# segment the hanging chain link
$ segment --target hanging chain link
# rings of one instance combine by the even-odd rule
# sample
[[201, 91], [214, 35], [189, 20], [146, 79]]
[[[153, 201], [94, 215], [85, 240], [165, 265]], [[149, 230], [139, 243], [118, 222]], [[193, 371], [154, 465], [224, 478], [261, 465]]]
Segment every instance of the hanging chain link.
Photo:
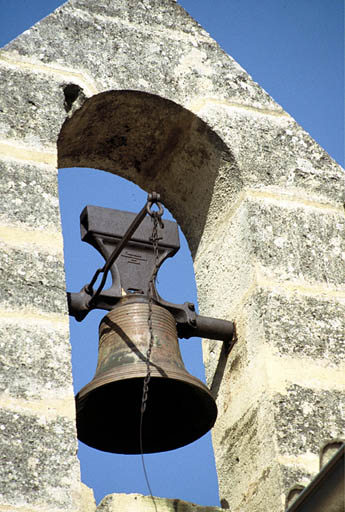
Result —
[[162, 229], [164, 226], [161, 217], [163, 213], [161, 207], [159, 211], [149, 211], [153, 222], [152, 234], [150, 240], [153, 246], [155, 260], [154, 269], [148, 284], [147, 297], [148, 295], [148, 323], [150, 339], [149, 342], [149, 346], [146, 355], [146, 360], [147, 372], [144, 380], [142, 401], [141, 410], [143, 415], [146, 408], [148, 393], [148, 387], [151, 376], [150, 362], [154, 339], [152, 319], [153, 313], [153, 294], [155, 282], [159, 266], [159, 258], [158, 243], [160, 239], [158, 232], [158, 223]]
[[163, 230], [164, 226], [162, 219], [163, 209], [160, 203], [156, 201], [158, 207], [158, 211], [154, 211], [151, 209], [152, 203], [148, 203], [147, 207], [147, 211], [153, 221], [152, 234], [149, 241], [152, 243], [154, 254], [154, 268], [148, 284], [147, 297], [148, 295], [148, 314], [149, 344], [146, 354], [146, 375], [144, 379], [141, 405], [140, 428], [140, 449], [144, 473], [148, 488], [156, 511], [158, 510], [154, 499], [146, 470], [143, 452], [143, 418], [147, 403], [148, 398], [149, 384], [151, 377], [151, 369], [150, 367], [151, 355], [154, 342], [153, 321], [153, 300], [156, 278], [159, 267], [159, 254], [158, 245], [160, 238], [158, 234], [158, 223]]

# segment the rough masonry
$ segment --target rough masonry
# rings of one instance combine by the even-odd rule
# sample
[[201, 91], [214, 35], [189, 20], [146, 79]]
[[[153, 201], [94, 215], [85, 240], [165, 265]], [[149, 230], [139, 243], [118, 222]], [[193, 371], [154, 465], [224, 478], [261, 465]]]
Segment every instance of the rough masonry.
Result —
[[[283, 512], [289, 488], [297, 482], [304, 483], [318, 472], [318, 450], [324, 441], [344, 436], [344, 322], [345, 314], [344, 172], [327, 154], [230, 56], [173, 0], [71, 0], [11, 43], [0, 52], [1, 98], [0, 139], [0, 200], [1, 280], [0, 316], [2, 373], [0, 380], [1, 480], [0, 511], [47, 512], [96, 510], [91, 493], [81, 485], [76, 449], [75, 423], [57, 186], [57, 167], [87, 166], [121, 174], [147, 190], [156, 189], [185, 232], [194, 257], [201, 314], [228, 319], [236, 323], [237, 343], [228, 358], [216, 343], [204, 341], [204, 355], [209, 385], [217, 399], [219, 414], [213, 435], [222, 507], [233, 512]], [[111, 496], [102, 501], [99, 511], [135, 510], [151, 510], [151, 502], [139, 497]], [[159, 510], [197, 511], [199, 507], [177, 501], [159, 501]]]

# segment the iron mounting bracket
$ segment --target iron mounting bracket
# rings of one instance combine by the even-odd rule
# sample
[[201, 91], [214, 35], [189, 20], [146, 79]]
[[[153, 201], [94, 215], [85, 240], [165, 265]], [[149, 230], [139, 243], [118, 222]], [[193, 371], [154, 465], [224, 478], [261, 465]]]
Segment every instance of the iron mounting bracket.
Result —
[[[146, 217], [144, 209], [137, 215], [133, 213], [94, 206], [86, 206], [80, 215], [81, 239], [94, 247], [104, 258], [108, 263], [117, 250], [116, 260], [109, 266], [112, 282], [110, 288], [95, 293], [92, 286], [86, 285], [77, 293], [67, 293], [69, 313], [78, 321], [82, 321], [92, 309], [112, 310], [117, 302], [125, 296], [141, 302], [147, 300], [148, 283], [155, 269], [155, 257], [150, 239], [152, 232], [152, 223], [150, 218]], [[201, 316], [196, 313], [194, 304], [187, 302], [183, 304], [173, 304], [162, 299], [154, 286], [153, 295], [153, 302], [168, 310], [175, 317], [178, 335], [181, 339], [197, 336], [224, 341], [230, 343], [233, 338], [234, 326], [232, 322]], [[164, 228], [158, 227], [159, 242], [158, 249], [158, 268], [168, 258], [174, 256], [180, 247], [177, 222], [164, 220]]]

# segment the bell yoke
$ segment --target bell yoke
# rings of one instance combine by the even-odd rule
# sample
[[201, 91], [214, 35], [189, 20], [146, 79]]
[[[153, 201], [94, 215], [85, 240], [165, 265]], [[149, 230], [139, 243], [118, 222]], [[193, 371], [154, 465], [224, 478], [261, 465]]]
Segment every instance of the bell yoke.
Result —
[[[141, 417], [143, 385], [149, 365], [150, 385], [142, 431], [142, 449], [145, 454], [171, 450], [193, 442], [213, 427], [217, 416], [216, 403], [207, 387], [198, 379], [188, 373], [184, 366], [177, 338], [204, 337], [223, 341], [229, 351], [233, 343], [234, 326], [232, 322], [197, 315], [193, 303], [171, 304], [160, 297], [155, 286], [155, 278], [159, 268], [166, 258], [174, 256], [180, 247], [177, 222], [162, 220], [163, 208], [156, 193], [148, 194], [147, 203], [138, 214], [93, 206], [86, 206], [81, 214], [81, 238], [97, 249], [106, 261], [105, 265], [96, 271], [93, 280], [78, 293], [68, 293], [69, 314], [81, 322], [92, 309], [103, 309], [110, 312], [102, 319], [99, 328], [99, 354], [95, 376], [76, 396], [78, 438], [89, 446], [112, 453], [137, 454], [141, 452], [138, 434]], [[146, 214], [155, 219], [158, 244], [152, 244], [152, 223]], [[103, 290], [109, 271], [113, 280], [110, 288]], [[152, 333], [152, 349], [149, 360], [146, 351], [150, 344], [150, 324]], [[94, 285], [102, 273], [100, 286], [94, 292]]]

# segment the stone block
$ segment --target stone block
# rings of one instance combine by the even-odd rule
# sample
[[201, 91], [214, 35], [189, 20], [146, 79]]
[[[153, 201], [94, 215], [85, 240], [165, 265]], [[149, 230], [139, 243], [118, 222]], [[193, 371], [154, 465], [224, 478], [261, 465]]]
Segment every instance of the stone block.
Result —
[[105, 497], [97, 507], [97, 512], [155, 512], [155, 510], [158, 512], [221, 512], [222, 509], [218, 507], [207, 506], [203, 506], [195, 504], [178, 499], [158, 498], [159, 497], [154, 497], [156, 508], [153, 502], [151, 496], [145, 496], [137, 494], [113, 494]]
[[[28, 70], [13, 69], [5, 66], [0, 68], [1, 78], [0, 83], [1, 111], [0, 138], [5, 139], [19, 140], [23, 143], [35, 147], [50, 146], [55, 145], [60, 129], [66, 117], [66, 111], [64, 105], [65, 99], [63, 83], [55, 80], [50, 76], [40, 75]], [[10, 89], [11, 94], [7, 94]]]
[[54, 231], [59, 230], [60, 222], [59, 205], [56, 170], [43, 166], [37, 166], [29, 164], [12, 161], [0, 161], [0, 223], [19, 225], [23, 227], [30, 228], [48, 229]]
[[221, 502], [225, 504], [223, 508], [227, 509], [231, 512], [285, 512], [284, 499], [280, 478], [280, 473], [277, 464], [272, 467], [265, 467], [255, 479], [250, 479], [250, 475], [247, 473], [242, 474], [242, 479], [247, 481], [247, 488], [243, 489], [240, 495], [233, 491], [233, 487], [230, 482], [229, 477], [227, 482], [228, 491], [226, 494], [227, 498], [222, 498]]
[[281, 454], [287, 454], [296, 456], [308, 452], [318, 455], [322, 444], [331, 438], [341, 438], [345, 430], [345, 414], [344, 393], [332, 390], [318, 390], [301, 387], [297, 385], [290, 385], [287, 390], [287, 394], [276, 395], [274, 405], [278, 447]]
[[[97, 82], [100, 90], [115, 89], [126, 89], [143, 90], [184, 104], [192, 98], [209, 96], [271, 109], [277, 111], [282, 110], [262, 88], [231, 58], [179, 7], [170, 3], [170, 12], [163, 17], [171, 22], [173, 13], [178, 15], [171, 31], [162, 31], [161, 26], [156, 25], [157, 30], [152, 30], [152, 16], [156, 21], [163, 16], [143, 2], [131, 2], [132, 7], [110, 7], [110, 3], [106, 2], [106, 10], [111, 16], [100, 16], [95, 19], [93, 11], [99, 7], [84, 4], [81, 11], [72, 3], [68, 3], [5, 47], [8, 52], [17, 52], [21, 55], [33, 57], [45, 63], [54, 63], [85, 72]], [[186, 29], [193, 34], [193, 38], [186, 38], [185, 33]], [[134, 25], [128, 21], [135, 21]]]
[[63, 88], [64, 84], [47, 75], [34, 73], [29, 70], [12, 69], [6, 66], [0, 66], [0, 73], [1, 77], [0, 84], [1, 111], [0, 138], [20, 140], [20, 142], [34, 147], [50, 146], [55, 145], [60, 129], [66, 117], [66, 111], [64, 106], [65, 98]]
[[1, 366], [0, 383], [0, 392], [17, 398], [32, 399], [41, 399], [45, 396], [57, 398], [64, 397], [68, 394], [73, 397], [70, 347], [68, 330], [59, 330], [53, 325], [48, 324], [43, 327], [38, 324], [29, 323], [25, 328], [25, 317], [20, 324], [4, 320], [0, 321], [0, 362]]
[[[256, 317], [259, 317], [264, 333], [265, 340], [271, 345], [273, 350], [277, 350], [282, 355], [294, 356], [319, 360], [328, 365], [336, 365], [345, 362], [345, 347], [344, 343], [345, 323], [345, 304], [331, 299], [327, 300], [322, 297], [289, 295], [287, 296], [277, 292], [260, 289], [250, 299], [248, 309], [252, 310]], [[249, 321], [255, 321], [251, 315]]]
[[[225, 225], [227, 214], [217, 220], [212, 230], [206, 225], [207, 238], [200, 244], [195, 260], [195, 274], [198, 287], [198, 294], [203, 314], [210, 316], [230, 317], [234, 315], [238, 307], [242, 308], [243, 296], [254, 281], [257, 270], [266, 278], [284, 282], [294, 282], [318, 286], [333, 286], [342, 289], [345, 279], [345, 217], [339, 213], [326, 209], [298, 206], [293, 202], [253, 198], [242, 203]], [[329, 304], [329, 320], [324, 321], [332, 324], [331, 315], [340, 311], [338, 306]], [[299, 311], [304, 306], [299, 302]], [[339, 342], [334, 342], [339, 347]]]
[[132, 0], [128, 0], [125, 2], [115, 2], [107, 0], [101, 0], [96, 3], [91, 3], [86, 0], [73, 0], [69, 3], [74, 8], [86, 11], [102, 17], [120, 18], [124, 21], [140, 25], [144, 24], [149, 25], [153, 28], [162, 30], [162, 27], [171, 30], [184, 32], [193, 36], [196, 30], [202, 30], [200, 26], [194, 20], [187, 17], [185, 11], [180, 5], [169, 0], [150, 0], [149, 4], [144, 1]]
[[20, 308], [37, 309], [46, 312], [65, 314], [67, 310], [67, 303], [64, 278], [64, 268], [63, 261], [57, 256], [53, 254], [42, 253], [39, 249], [32, 247], [31, 251], [27, 249], [19, 249], [0, 244], [0, 303], [2, 308], [19, 310]]
[[81, 501], [80, 512], [96, 512], [96, 504], [93, 490], [85, 485], [86, 484], [81, 483]]
[[[228, 403], [229, 409], [226, 414], [219, 417], [213, 432], [217, 470], [219, 478], [220, 497], [227, 502], [231, 511], [238, 512], [246, 511], [265, 512], [272, 509], [276, 512], [283, 512], [287, 494], [292, 485], [298, 482], [306, 484], [318, 472], [318, 454], [321, 446], [326, 439], [339, 437], [345, 428], [345, 409], [343, 401], [343, 393], [331, 390], [319, 390], [291, 385], [285, 394], [262, 394], [256, 406], [249, 408], [237, 421], [232, 421], [231, 398]], [[311, 453], [315, 455], [315, 473], [311, 473], [309, 468], [305, 466], [303, 456], [307, 455], [309, 462]]]
[[342, 168], [318, 145], [316, 141], [289, 116], [274, 116], [242, 109], [230, 108], [224, 105], [209, 101], [198, 113], [223, 139], [229, 146], [235, 157], [245, 187], [260, 190], [276, 192], [280, 191], [285, 195], [301, 195], [312, 200], [334, 204], [342, 207], [345, 201], [345, 174]]
[[[270, 510], [282, 512], [283, 508], [279, 508], [281, 491], [279, 468], [277, 464], [275, 446], [272, 442], [274, 438], [274, 425], [268, 412], [269, 406], [263, 396], [261, 403], [249, 409], [239, 418], [230, 425], [228, 420], [223, 417], [218, 419], [213, 433], [221, 502], [227, 503], [229, 510], [236, 512], [248, 511], [263, 512]], [[271, 508], [273, 503], [275, 508]]]
[[0, 492], [0, 504], [12, 504], [16, 507], [38, 506], [45, 510], [49, 507], [59, 510], [76, 510], [77, 506], [74, 500], [80, 494], [79, 465], [76, 455], [77, 446], [74, 422], [61, 417], [48, 421], [43, 417], [23, 414], [4, 409], [0, 409], [1, 455], [0, 480], [2, 482]]
[[[198, 298], [202, 309], [201, 313], [207, 316], [215, 316], [226, 319], [229, 314], [233, 315], [244, 294], [255, 278], [255, 268], [252, 260], [249, 256], [252, 250], [251, 241], [248, 231], [248, 219], [246, 206], [241, 205], [231, 217], [231, 221], [226, 223], [227, 218], [232, 212], [221, 212], [218, 218], [214, 217], [214, 224], [208, 222], [204, 230], [207, 235], [202, 241], [198, 249], [194, 264], [195, 268], [195, 275], [198, 288]], [[219, 210], [224, 207], [220, 205]]]
[[292, 281], [296, 280], [312, 283], [323, 283], [327, 285], [343, 285], [345, 281], [345, 219], [343, 215], [322, 210], [285, 205], [279, 206], [273, 202], [265, 201], [248, 201], [248, 235], [251, 239], [252, 254], [262, 268], [266, 276], [281, 281]]

